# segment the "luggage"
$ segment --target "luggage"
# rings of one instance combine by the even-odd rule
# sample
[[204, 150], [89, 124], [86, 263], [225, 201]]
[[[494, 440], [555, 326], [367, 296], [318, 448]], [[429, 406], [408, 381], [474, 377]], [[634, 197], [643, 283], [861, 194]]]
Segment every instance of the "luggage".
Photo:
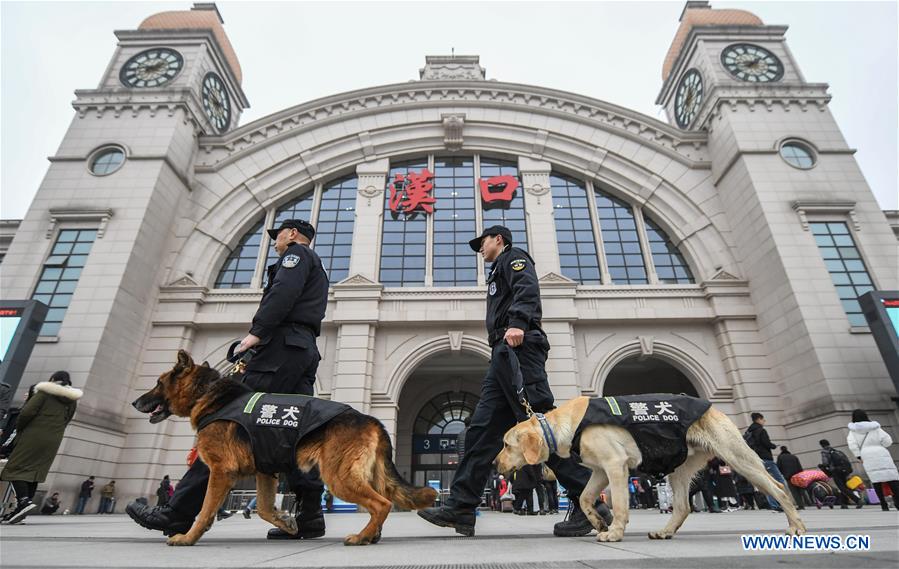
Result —
[[808, 488], [813, 482], [826, 480], [829, 478], [827, 474], [818, 469], [808, 469], [799, 472], [792, 476], [789, 481], [793, 485], [800, 488]]
[[662, 482], [656, 486], [658, 493], [658, 500], [660, 513], [671, 513], [673, 508], [673, 496], [670, 485], [666, 482]]
[[862, 479], [858, 475], [854, 475], [848, 479], [846, 484], [849, 489], [854, 490], [863, 484]]
[[808, 488], [809, 492], [812, 497], [816, 507], [820, 509], [825, 506], [832, 509], [836, 502], [836, 497], [834, 489], [827, 482], [820, 480], [816, 480], [810, 484]]
[[869, 504], [874, 505], [880, 504], [880, 502], [876, 492], [874, 488], [870, 488], [866, 490], [867, 499]]

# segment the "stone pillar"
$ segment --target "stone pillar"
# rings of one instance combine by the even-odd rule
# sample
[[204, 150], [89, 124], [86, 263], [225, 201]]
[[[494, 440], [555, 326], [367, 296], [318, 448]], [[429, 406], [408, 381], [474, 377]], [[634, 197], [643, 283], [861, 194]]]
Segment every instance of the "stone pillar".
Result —
[[347, 404], [364, 413], [368, 413], [371, 402], [371, 391], [373, 364], [375, 326], [370, 323], [351, 322], [341, 324], [339, 328], [336, 351], [336, 364], [332, 390], [332, 400]]
[[554, 223], [550, 181], [551, 163], [535, 160], [525, 157], [519, 157], [519, 171], [525, 191], [525, 206], [528, 231], [530, 252], [536, 263], [538, 277], [551, 272], [561, 275], [559, 255]]
[[358, 189], [356, 204], [353, 240], [349, 276], [360, 275], [373, 282], [378, 282], [378, 262], [380, 251], [386, 177], [389, 171], [389, 161], [384, 159], [359, 164], [356, 169]]

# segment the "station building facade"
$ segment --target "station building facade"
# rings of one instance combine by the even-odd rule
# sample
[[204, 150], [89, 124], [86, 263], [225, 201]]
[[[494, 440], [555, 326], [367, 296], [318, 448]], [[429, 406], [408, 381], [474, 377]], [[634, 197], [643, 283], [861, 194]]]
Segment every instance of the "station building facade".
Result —
[[243, 126], [238, 119], [247, 102], [239, 62], [214, 3], [149, 16], [136, 30], [115, 31], [119, 43], [97, 88], [76, 91], [73, 120], [23, 221], [4, 223], [3, 297], [40, 299], [51, 307], [19, 391], [63, 368], [85, 392], [45, 487], [73, 490], [87, 474], [117, 480], [120, 500], [152, 494], [164, 474], [179, 478], [194, 437], [188, 421], [174, 418], [153, 426], [129, 404], [174, 363], [176, 349], [188, 349], [197, 361], [221, 362], [229, 344], [247, 333], [274, 252], [263, 229], [287, 218], [306, 218], [318, 227], [315, 243], [332, 283], [320, 346], [317, 396], [345, 402], [383, 421], [394, 440], [399, 471], [419, 485], [435, 479], [446, 489], [455, 465], [455, 435], [475, 406], [490, 352], [484, 327], [486, 266], [466, 243], [484, 227], [504, 223], [535, 260], [543, 298], [543, 327], [552, 345], [547, 368], [556, 399], [644, 392], [688, 393], [708, 398], [744, 428], [752, 411], [765, 413], [771, 438], [815, 465], [819, 437], [841, 445], [851, 410], [862, 406], [888, 429], [899, 426], [891, 381], [855, 299], [869, 289], [898, 289], [896, 213], [881, 211], [828, 107], [827, 84], [806, 82], [785, 41], [786, 26], [765, 24], [749, 11], [713, 9], [707, 2], [687, 2], [664, 65], [658, 103], [667, 111], [668, 123], [583, 95], [489, 79], [477, 56], [428, 56], [417, 81], [373, 87], [299, 104]]

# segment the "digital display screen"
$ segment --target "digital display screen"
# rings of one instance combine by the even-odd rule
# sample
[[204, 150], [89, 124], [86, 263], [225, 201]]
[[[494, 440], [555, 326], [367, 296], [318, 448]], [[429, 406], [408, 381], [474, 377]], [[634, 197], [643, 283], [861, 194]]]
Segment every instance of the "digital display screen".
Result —
[[0, 308], [0, 361], [6, 360], [8, 350], [19, 326], [23, 310], [22, 308]]

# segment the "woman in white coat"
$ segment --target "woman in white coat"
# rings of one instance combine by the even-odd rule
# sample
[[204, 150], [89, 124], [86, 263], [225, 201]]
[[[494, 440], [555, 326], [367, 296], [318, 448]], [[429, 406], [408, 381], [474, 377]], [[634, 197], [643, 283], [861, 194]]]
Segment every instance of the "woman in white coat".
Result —
[[878, 422], [870, 420], [864, 410], [858, 409], [853, 412], [852, 422], [848, 424], [849, 433], [847, 437], [847, 442], [849, 449], [862, 463], [880, 501], [881, 507], [885, 512], [889, 510], [883, 493], [882, 484], [889, 484], [893, 497], [894, 504], [899, 510], [899, 472], [887, 448], [893, 443], [892, 438], [883, 430]]

